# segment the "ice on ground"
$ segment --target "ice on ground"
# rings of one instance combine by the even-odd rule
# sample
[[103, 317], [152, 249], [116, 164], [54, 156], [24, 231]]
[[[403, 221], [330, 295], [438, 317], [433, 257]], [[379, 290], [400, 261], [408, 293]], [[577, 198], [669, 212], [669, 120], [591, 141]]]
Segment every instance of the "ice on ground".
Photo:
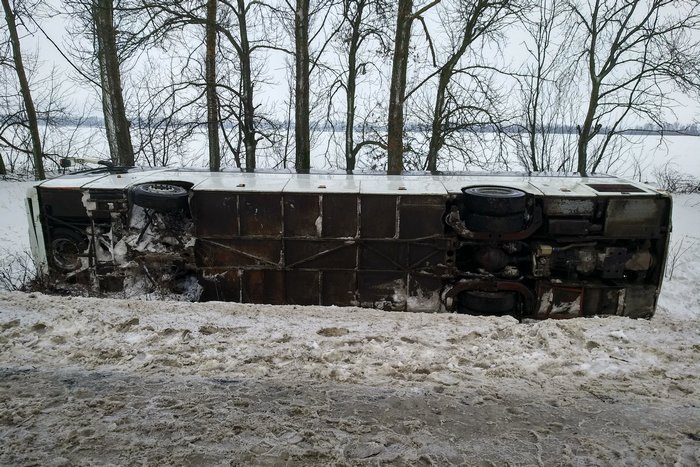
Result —
[[[351, 308], [250, 305], [214, 302], [197, 304], [173, 302], [117, 300], [13, 293], [0, 296], [1, 364], [22, 367], [73, 366], [135, 372], [145, 368], [179, 368], [182, 373], [204, 376], [249, 377], [257, 376], [314, 378], [370, 384], [429, 381], [448, 375], [455, 384], [493, 378], [513, 378], [538, 384], [542, 382], [610, 387], [633, 385], [628, 376], [634, 375], [635, 392], [655, 397], [662, 391], [669, 397], [692, 393], [698, 388], [700, 345], [700, 319], [679, 320], [669, 317], [649, 321], [614, 317], [537, 322], [522, 324], [513, 319], [445, 314], [397, 313]], [[674, 392], [659, 381], [659, 376], [674, 374]]]
[[[632, 464], [651, 459], [658, 464], [697, 462], [700, 413], [697, 402], [700, 389], [700, 321], [695, 317], [683, 320], [668, 316], [650, 321], [615, 317], [518, 323], [515, 319], [448, 314], [392, 313], [367, 309], [121, 300], [11, 293], [0, 295], [0, 395], [6, 415], [0, 427], [0, 464], [47, 460], [41, 453], [61, 452], [71, 464], [81, 452], [97, 463], [121, 461], [104, 446], [128, 449], [146, 440], [156, 443], [134, 450], [139, 456], [147, 452], [166, 463], [186, 462], [177, 437], [187, 433], [195, 438], [184, 444], [206, 456], [198, 461], [218, 463], [233, 457], [244, 463], [267, 464], [293, 459], [306, 465], [364, 460], [415, 463], [425, 456], [437, 463], [472, 463], [482, 458], [503, 462], [547, 463], [560, 462], [589, 465], [594, 458], [605, 464], [622, 460]], [[79, 405], [91, 414], [72, 418]], [[262, 452], [252, 450], [256, 440], [267, 444]], [[200, 417], [206, 417], [210, 427], [202, 427]], [[48, 425], [60, 431], [47, 436]], [[184, 427], [178, 417], [191, 419]], [[103, 412], [104, 404], [118, 405]], [[232, 406], [237, 399], [244, 408]]]

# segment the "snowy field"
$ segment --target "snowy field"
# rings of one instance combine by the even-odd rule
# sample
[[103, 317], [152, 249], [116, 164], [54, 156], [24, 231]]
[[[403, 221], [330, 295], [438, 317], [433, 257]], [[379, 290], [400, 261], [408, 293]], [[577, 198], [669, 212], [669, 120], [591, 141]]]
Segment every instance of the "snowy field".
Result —
[[[151, 465], [374, 465], [384, 463], [411, 465], [699, 465], [700, 456], [700, 195], [675, 196], [673, 251], [678, 251], [672, 279], [666, 279], [657, 315], [650, 321], [614, 317], [522, 323], [509, 318], [381, 312], [354, 308], [269, 306], [217, 303], [201, 304], [47, 296], [42, 294], [0, 293], [0, 465], [146, 464]], [[22, 200], [27, 184], [0, 181], [0, 256], [3, 260], [28, 247]]]

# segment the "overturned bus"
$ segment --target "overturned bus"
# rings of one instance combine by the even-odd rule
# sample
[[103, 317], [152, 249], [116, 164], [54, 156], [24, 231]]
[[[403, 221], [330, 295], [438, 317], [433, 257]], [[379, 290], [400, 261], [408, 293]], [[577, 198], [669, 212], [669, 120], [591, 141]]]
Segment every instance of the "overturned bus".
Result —
[[248, 173], [216, 173], [166, 169], [146, 171], [102, 169], [58, 177], [30, 188], [27, 201], [32, 249], [40, 269], [57, 283], [85, 289], [89, 293], [125, 296], [152, 293], [203, 301], [214, 300], [274, 304], [361, 306], [388, 310], [510, 315], [520, 318], [562, 318], [607, 314], [649, 318], [654, 314], [662, 279], [671, 226], [671, 196], [648, 186], [612, 177], [483, 175], [467, 174], [428, 175]]

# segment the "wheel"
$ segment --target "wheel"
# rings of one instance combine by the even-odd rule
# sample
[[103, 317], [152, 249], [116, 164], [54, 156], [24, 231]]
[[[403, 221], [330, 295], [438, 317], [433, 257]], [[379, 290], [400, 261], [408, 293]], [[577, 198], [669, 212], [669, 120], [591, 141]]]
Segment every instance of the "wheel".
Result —
[[468, 187], [462, 189], [466, 213], [473, 213], [492, 216], [502, 216], [526, 212], [526, 193], [520, 190], [506, 187], [492, 186], [478, 186], [476, 187]]
[[465, 218], [465, 226], [470, 230], [474, 232], [507, 233], [511, 233], [518, 232], [524, 229], [525, 223], [524, 213], [521, 213], [497, 217], [478, 214], [468, 213]]
[[58, 228], [51, 231], [50, 255], [50, 259], [53, 266], [62, 271], [66, 272], [70, 272], [78, 269], [81, 265], [80, 255], [86, 250], [88, 245], [87, 238], [76, 231], [66, 228]]
[[134, 186], [132, 190], [132, 195], [133, 203], [138, 206], [159, 211], [173, 211], [186, 208], [188, 196], [187, 190], [179, 186], [165, 183], [151, 183]]
[[513, 313], [516, 311], [517, 299], [515, 292], [488, 292], [487, 291], [464, 291], [458, 295], [458, 313], [472, 314], [499, 315]]

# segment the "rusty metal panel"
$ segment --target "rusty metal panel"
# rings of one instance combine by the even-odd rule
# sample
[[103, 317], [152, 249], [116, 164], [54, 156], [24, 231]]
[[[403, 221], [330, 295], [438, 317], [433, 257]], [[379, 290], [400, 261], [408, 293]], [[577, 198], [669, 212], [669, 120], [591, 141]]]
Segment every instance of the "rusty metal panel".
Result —
[[427, 240], [420, 242], [413, 242], [409, 244], [409, 252], [407, 266], [410, 270], [422, 270], [420, 269], [433, 270], [436, 266], [447, 264], [447, 251], [451, 246], [446, 240], [437, 239], [429, 241]]
[[397, 197], [389, 195], [361, 195], [361, 221], [360, 236], [363, 238], [394, 238], [396, 234]]
[[41, 206], [44, 214], [55, 217], [68, 218], [88, 218], [87, 211], [82, 202], [83, 192], [78, 189], [46, 189], [39, 186], [38, 191]]
[[624, 292], [624, 306], [622, 314], [632, 318], [650, 318], [654, 315], [657, 293], [656, 286], [628, 286]]
[[595, 204], [594, 200], [589, 198], [585, 199], [565, 198], [554, 198], [548, 197], [544, 199], [544, 213], [548, 216], [587, 217], [593, 217], [595, 210]]
[[638, 198], [616, 198], [609, 200], [606, 215], [604, 232], [606, 236], [636, 238], [659, 237], [661, 224], [668, 205], [668, 199]]
[[221, 238], [230, 238], [239, 235], [238, 214], [238, 210], [237, 206], [238, 202], [237, 195], [227, 192], [217, 192], [193, 191], [190, 203], [191, 212], [194, 219], [195, 233], [196, 237]]
[[360, 263], [359, 268], [362, 270], [371, 270], [400, 271], [405, 270], [408, 264], [409, 253], [409, 248], [407, 243], [398, 241], [364, 240], [362, 244], [360, 255]]
[[202, 286], [202, 293], [200, 297], [200, 301], [228, 301], [241, 302], [241, 274], [239, 270], [235, 269], [224, 269], [206, 268], [199, 271], [198, 283]]
[[344, 306], [357, 305], [357, 277], [355, 271], [333, 271], [328, 270], [322, 271], [321, 282], [321, 288], [322, 292], [321, 301], [321, 305], [329, 305]]
[[321, 226], [320, 196], [316, 195], [294, 194], [285, 194], [284, 199], [284, 233], [285, 237], [319, 237]]
[[587, 219], [548, 219], [548, 233], [552, 235], [568, 235], [581, 236], [589, 234], [591, 227], [591, 222]]
[[281, 194], [274, 193], [270, 194], [250, 193], [241, 193], [239, 197], [240, 236], [269, 236], [280, 237], [282, 233], [282, 198]]
[[402, 196], [400, 203], [400, 226], [399, 230], [400, 238], [412, 239], [443, 235], [445, 227], [443, 221], [445, 210], [445, 200], [443, 197], [431, 196]]
[[284, 271], [265, 269], [261, 270], [244, 270], [242, 277], [242, 301], [248, 303], [270, 304], [279, 305], [286, 303], [285, 284]]
[[431, 269], [440, 264], [446, 264], [446, 253], [449, 246], [448, 242], [441, 240], [414, 242], [367, 240], [362, 242], [362, 246], [360, 254], [360, 270], [382, 270], [389, 271], [394, 270], [398, 271], [405, 270]]
[[327, 238], [353, 238], [357, 236], [358, 230], [358, 197], [354, 194], [325, 194], [323, 197], [323, 212], [322, 235]]
[[582, 316], [607, 315], [621, 314], [624, 300], [624, 289], [617, 287], [610, 287], [601, 285], [596, 287], [590, 286], [586, 288], [584, 292], [583, 309]]
[[231, 268], [264, 266], [271, 267], [278, 267], [280, 263], [282, 244], [281, 240], [269, 239], [242, 239], [197, 239], [195, 243], [195, 263], [198, 267]]
[[406, 274], [399, 272], [388, 272], [360, 271], [358, 274], [358, 290], [360, 305], [362, 306], [394, 311], [405, 311], [407, 294], [406, 287]]
[[285, 268], [313, 269], [355, 269], [357, 264], [357, 247], [352, 241], [338, 240], [326, 240], [322, 241], [307, 239], [287, 239], [284, 241], [285, 251]]
[[541, 319], [550, 318], [569, 318], [583, 316], [584, 304], [584, 287], [569, 286], [564, 287], [545, 282], [539, 282], [537, 286], [537, 292], [538, 302], [536, 306], [536, 317]]
[[403, 194], [400, 201], [400, 206], [429, 206], [445, 208], [446, 200], [446, 196], [424, 195], [409, 195]]
[[320, 297], [320, 271], [285, 271], [285, 277], [286, 295], [288, 304], [308, 305], [319, 305], [321, 300]]

